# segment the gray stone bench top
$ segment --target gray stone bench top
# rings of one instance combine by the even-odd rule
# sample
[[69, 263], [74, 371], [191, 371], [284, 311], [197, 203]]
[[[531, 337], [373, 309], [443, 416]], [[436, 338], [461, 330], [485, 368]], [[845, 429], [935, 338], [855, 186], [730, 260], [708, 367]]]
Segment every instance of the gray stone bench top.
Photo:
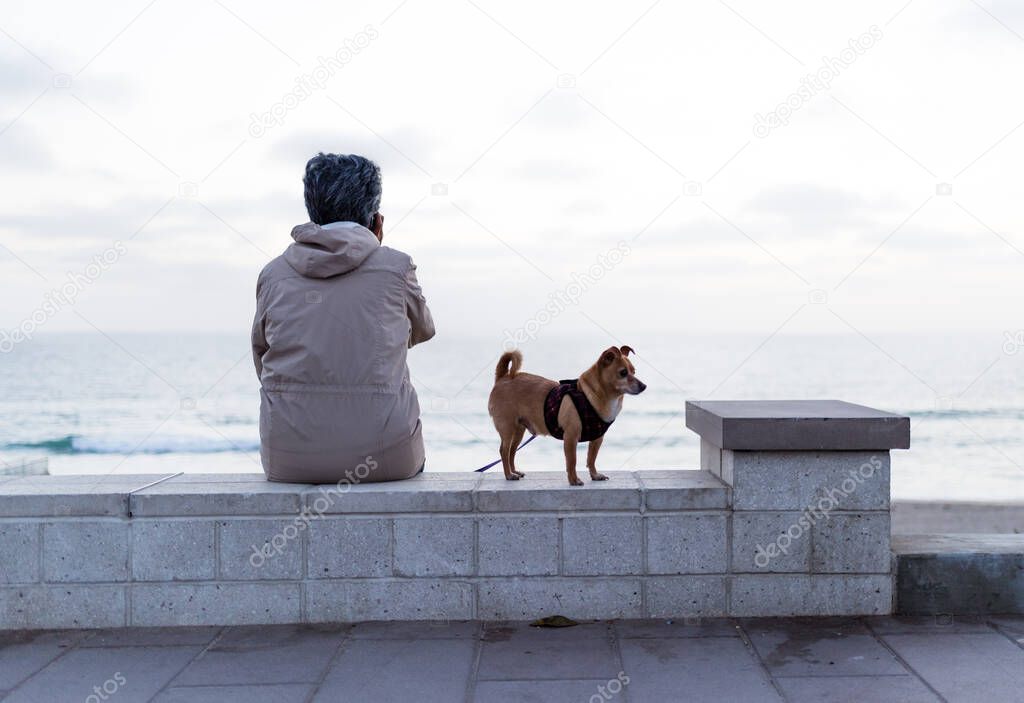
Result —
[[904, 449], [910, 446], [910, 419], [906, 417], [839, 400], [784, 400], [746, 401], [725, 400], [721, 401], [686, 401], [686, 425], [712, 445], [726, 450], [772, 451], [842, 451]]
[[34, 476], [0, 482], [0, 518], [101, 516], [120, 517], [271, 515], [291, 515], [306, 510], [322, 514], [460, 512], [701, 510], [722, 510], [729, 506], [729, 489], [721, 480], [707, 472], [692, 470], [650, 470], [630, 472], [607, 472], [611, 480], [574, 487], [568, 485], [564, 471], [532, 472], [519, 482], [509, 482], [499, 473], [429, 473], [404, 481], [343, 486], [275, 483], [266, 481], [262, 474], [181, 474]]

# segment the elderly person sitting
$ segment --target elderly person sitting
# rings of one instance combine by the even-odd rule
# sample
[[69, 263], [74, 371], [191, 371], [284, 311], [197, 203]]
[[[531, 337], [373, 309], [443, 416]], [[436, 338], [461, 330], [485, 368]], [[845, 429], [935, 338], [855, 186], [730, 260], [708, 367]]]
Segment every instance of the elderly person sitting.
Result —
[[263, 269], [257, 280], [257, 307], [252, 333], [253, 360], [261, 383], [260, 433], [262, 466], [271, 481], [319, 483], [388, 481], [409, 478], [422, 470], [425, 461], [418, 402], [407, 368], [407, 349], [434, 336], [434, 325], [415, 274], [415, 265], [407, 254], [383, 245], [383, 216], [378, 212], [382, 189], [379, 166], [358, 155], [319, 154], [307, 162], [304, 180], [306, 208], [311, 221], [297, 226], [290, 233], [295, 242]]

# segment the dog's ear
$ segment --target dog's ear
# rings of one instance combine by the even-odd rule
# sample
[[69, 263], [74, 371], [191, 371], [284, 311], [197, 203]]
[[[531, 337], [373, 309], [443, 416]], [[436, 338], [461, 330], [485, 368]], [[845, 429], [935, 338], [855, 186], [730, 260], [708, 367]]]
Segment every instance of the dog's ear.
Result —
[[624, 345], [618, 349], [624, 357], [628, 357], [628, 355], [632, 353], [635, 354], [635, 351], [629, 346]]
[[603, 352], [599, 362], [602, 367], [612, 364], [621, 354], [620, 350], [615, 347], [611, 347]]

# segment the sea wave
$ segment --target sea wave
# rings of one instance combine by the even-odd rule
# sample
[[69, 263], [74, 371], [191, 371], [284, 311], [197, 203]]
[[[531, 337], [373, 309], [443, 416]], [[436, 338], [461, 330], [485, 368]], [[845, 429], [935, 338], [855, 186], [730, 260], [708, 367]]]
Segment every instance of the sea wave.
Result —
[[40, 451], [52, 454], [156, 454], [182, 453], [189, 454], [259, 451], [259, 441], [247, 438], [234, 439], [219, 437], [180, 435], [154, 435], [146, 437], [96, 437], [76, 435], [66, 435], [58, 437], [29, 442], [14, 442], [0, 446], [0, 450], [17, 450]]
[[912, 409], [906, 412], [913, 419], [924, 419], [928, 418], [941, 419], [981, 419], [1020, 420], [1024, 419], [1024, 409], [1016, 407], [1002, 408], [962, 409], [958, 408], [940, 409]]

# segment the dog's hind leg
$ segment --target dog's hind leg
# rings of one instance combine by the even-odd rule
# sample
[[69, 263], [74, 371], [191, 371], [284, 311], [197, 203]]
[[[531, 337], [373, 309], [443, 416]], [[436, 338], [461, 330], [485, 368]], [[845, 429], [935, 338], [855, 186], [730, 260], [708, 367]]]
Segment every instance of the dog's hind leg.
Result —
[[507, 439], [503, 437], [499, 449], [499, 453], [501, 458], [504, 474], [506, 480], [518, 480], [519, 476], [512, 471], [511, 456], [511, 450], [512, 444], [511, 439]]
[[501, 459], [504, 473], [506, 480], [518, 480], [520, 477], [513, 472], [512, 465], [512, 459], [514, 456], [514, 450], [517, 445], [514, 442], [517, 431], [517, 425], [512, 421], [506, 421], [504, 420], [500, 422], [496, 421], [495, 425], [500, 438], [499, 455]]
[[526, 475], [520, 471], [515, 468], [515, 459], [518, 448], [522, 441], [526, 428], [522, 423], [518, 423], [515, 432], [512, 437], [509, 455], [509, 464], [511, 473], [520, 478]]

